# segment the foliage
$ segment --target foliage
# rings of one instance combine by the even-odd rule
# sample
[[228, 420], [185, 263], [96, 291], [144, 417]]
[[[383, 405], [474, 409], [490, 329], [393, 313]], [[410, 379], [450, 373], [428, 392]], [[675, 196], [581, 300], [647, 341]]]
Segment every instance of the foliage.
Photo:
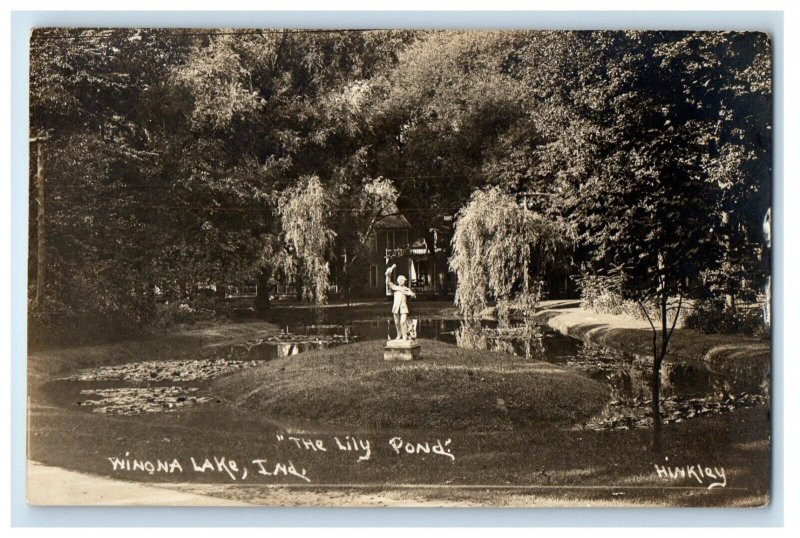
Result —
[[[619, 266], [625, 276], [621, 300], [643, 305], [690, 295], [730, 296], [746, 302], [767, 276], [770, 256], [762, 241], [761, 218], [769, 206], [771, 65], [769, 37], [759, 33], [684, 32], [339, 31], [187, 32], [179, 30], [40, 29], [31, 38], [31, 131], [52, 134], [46, 146], [47, 307], [35, 317], [46, 325], [61, 320], [128, 320], [131, 327], [145, 326], [156, 315], [155, 287], [166, 301], [183, 300], [199, 286], [235, 284], [258, 278], [260, 291], [280, 280], [296, 279], [308, 298], [325, 301], [326, 278], [350, 278], [365, 256], [367, 240], [379, 218], [400, 210], [419, 229], [430, 230], [463, 208], [454, 265], [465, 279], [457, 299], [467, 312], [489, 302], [534, 301], [541, 273], [568, 260], [559, 250], [577, 238], [576, 256], [598, 277]], [[467, 215], [468, 208], [494, 186], [500, 209], [486, 205], [486, 216]], [[313, 238], [300, 236], [303, 215], [315, 218]], [[521, 238], [504, 234], [504, 217]], [[496, 235], [509, 250], [490, 247]], [[531, 212], [518, 211], [518, 201], [525, 200]], [[35, 247], [36, 229], [30, 226], [30, 243]]]
[[296, 267], [295, 272], [303, 284], [303, 297], [321, 304], [326, 301], [330, 270], [329, 260], [332, 254], [332, 247], [336, 234], [331, 228], [332, 201], [329, 194], [316, 176], [300, 179], [297, 185], [283, 192], [280, 199], [279, 210], [284, 237], [291, 251], [292, 257], [292, 265]]
[[659, 305], [660, 323], [648, 316], [653, 330], [653, 389], [654, 447], [660, 448], [659, 400], [660, 371], [685, 295], [692, 292], [703, 270], [716, 270], [746, 244], [747, 235], [731, 233], [727, 209], [731, 184], [765, 194], [767, 182], [762, 158], [756, 174], [734, 174], [735, 170], [748, 169], [769, 146], [765, 138], [746, 138], [737, 122], [746, 121], [769, 129], [764, 103], [752, 110], [737, 97], [757, 95], [765, 89], [760, 77], [749, 71], [755, 55], [769, 50], [751, 34], [680, 34], [649, 32], [591, 34], [586, 45], [597, 53], [601, 69], [591, 70], [573, 96], [573, 103], [566, 103], [573, 118], [558, 143], [551, 146], [559, 161], [570, 163], [559, 176], [561, 212], [576, 225], [594, 271], [599, 275], [619, 270], [624, 275], [622, 294], [643, 306], [652, 301]]
[[[536, 99], [529, 92], [538, 90], [526, 85], [520, 75], [518, 51], [531, 39], [537, 40], [537, 33], [500, 31], [426, 32], [400, 52], [396, 67], [375, 82], [367, 110], [373, 142], [370, 147], [372, 174], [400, 179], [399, 206], [412, 208], [407, 214], [413, 225], [425, 228], [436, 226], [442, 215], [452, 215], [468, 202], [473, 191], [488, 184], [501, 184], [512, 190], [524, 189], [537, 182], [546, 182], [535, 147], [543, 142], [538, 125], [531, 119]], [[530, 69], [542, 69], [541, 65], [530, 65]]]
[[764, 322], [761, 309], [753, 308], [729, 308], [723, 300], [717, 299], [700, 302], [694, 305], [685, 320], [685, 327], [705, 334], [742, 334], [756, 336], [765, 336]]
[[[651, 301], [638, 302], [625, 298], [623, 292], [625, 285], [621, 274], [599, 275], [586, 272], [576, 280], [581, 291], [581, 307], [588, 310], [602, 314], [623, 315], [631, 318], [644, 320], [649, 319], [655, 322], [661, 322], [661, 312], [658, 304]], [[681, 314], [677, 313], [679, 317], [678, 325], [680, 325]]]
[[[161, 289], [163, 300], [184, 300], [199, 285], [237, 284], [267, 274], [267, 282], [286, 277], [291, 245], [283, 241], [283, 227], [276, 207], [279, 197], [297, 178], [315, 174], [338, 177], [359, 165], [357, 145], [340, 144], [337, 133], [341, 122], [329, 108], [334, 96], [371, 76], [383, 63], [394, 61], [394, 50], [410, 38], [410, 32], [335, 34], [269, 32], [262, 35], [206, 36], [174, 30], [45, 30], [36, 30], [31, 40], [31, 130], [51, 132], [51, 139], [46, 145], [47, 307], [35, 319], [47, 327], [62, 321], [85, 325], [83, 311], [88, 309], [99, 334], [119, 314], [126, 329], [146, 326], [156, 314], [154, 288]], [[361, 175], [344, 180], [358, 196]], [[30, 241], [35, 248], [36, 230], [32, 225]], [[29, 274], [35, 274], [34, 259]]]
[[502, 305], [516, 299], [535, 301], [538, 294], [538, 280], [546, 271], [568, 262], [572, 238], [570, 230], [564, 223], [547, 219], [521, 206], [514, 197], [495, 187], [475, 192], [466, 207], [459, 212], [452, 242], [453, 254], [449, 265], [459, 278], [455, 301], [464, 317], [474, 317], [492, 301]]
[[581, 307], [599, 313], [606, 313], [615, 315], [619, 315], [626, 312], [626, 304], [622, 294], [622, 283], [618, 275], [614, 275], [604, 276], [600, 275], [586, 274], [579, 279], [578, 284], [581, 290]]
[[352, 185], [342, 184], [339, 189], [337, 200], [337, 220], [334, 225], [337, 230], [337, 251], [344, 255], [341, 265], [344, 275], [344, 281], [347, 288], [346, 293], [349, 298], [351, 277], [358, 266], [363, 264], [363, 260], [369, 253], [368, 240], [376, 231], [376, 227], [383, 218], [398, 213], [397, 205], [398, 191], [393, 182], [382, 177], [377, 178], [364, 178], [360, 184]]
[[[619, 264], [640, 290], [657, 291], [664, 274], [674, 275], [670, 287], [681, 287], [704, 270], [724, 270], [723, 260], [737, 259], [725, 272], [728, 282], [740, 281], [732, 266], [744, 267], [741, 252], [757, 253], [750, 229], [757, 230], [768, 200], [769, 151], [768, 80], [763, 79], [763, 55], [770, 51], [759, 34], [606, 33], [599, 40], [592, 34], [586, 48], [594, 48], [607, 67], [604, 72], [594, 73], [574, 93], [584, 105], [570, 108], [576, 116], [552, 150], [570, 155], [563, 162], [575, 162], [560, 174], [563, 210], [580, 224], [582, 234], [592, 251], [591, 259], [600, 270]], [[732, 200], [751, 205], [746, 211], [737, 208], [735, 220], [729, 207]], [[742, 129], [743, 123], [754, 127], [752, 137]], [[580, 150], [580, 159], [570, 157]]]

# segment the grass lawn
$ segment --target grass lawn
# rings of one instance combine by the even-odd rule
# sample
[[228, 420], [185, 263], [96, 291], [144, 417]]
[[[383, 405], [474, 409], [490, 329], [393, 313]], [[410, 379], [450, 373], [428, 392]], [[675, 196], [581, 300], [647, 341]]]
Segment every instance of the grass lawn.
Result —
[[[218, 399], [175, 412], [130, 416], [110, 416], [89, 412], [52, 392], [52, 383], [35, 383], [30, 398], [28, 458], [45, 464], [124, 480], [177, 484], [187, 490], [263, 504], [317, 502], [331, 494], [343, 504], [367, 494], [401, 504], [406, 500], [514, 506], [537, 505], [762, 505], [769, 499], [769, 410], [754, 408], [665, 426], [666, 460], [657, 460], [648, 448], [650, 430], [582, 431], [568, 425], [599, 408], [607, 396], [602, 385], [550, 364], [527, 363], [512, 357], [484, 352], [471, 352], [428, 340], [423, 343], [427, 358], [415, 363], [385, 363], [380, 357], [381, 342], [365, 342], [276, 361], [207, 382], [200, 388]], [[178, 458], [188, 470], [190, 457], [199, 461], [217, 456], [251, 466], [251, 476], [242, 482], [220, 472], [166, 474], [113, 470], [108, 458], [157, 459]], [[727, 487], [709, 490], [690, 479], [664, 480], [654, 471], [654, 464], [721, 466], [726, 470]], [[253, 475], [253, 459], [292, 463], [308, 472], [309, 484], [287, 477], [257, 477]], [[427, 453], [410, 454], [392, 449], [391, 438], [414, 442], [446, 441], [453, 458]], [[336, 449], [333, 437], [370, 440], [370, 458], [359, 462], [358, 453]], [[287, 441], [287, 436], [323, 440], [327, 450], [322, 452]], [[308, 492], [298, 497], [280, 497], [275, 488]], [[118, 356], [108, 356], [102, 363], [118, 363]]]
[[[266, 417], [219, 402], [175, 413], [133, 417], [110, 417], [73, 409], [43, 405], [32, 405], [30, 419], [33, 433], [29, 440], [29, 458], [46, 464], [125, 480], [220, 485], [225, 487], [207, 490], [212, 494], [269, 504], [273, 486], [318, 489], [323, 495], [330, 485], [340, 485], [343, 492], [352, 488], [394, 491], [389, 484], [420, 485], [419, 489], [403, 489], [400, 494], [436, 500], [450, 499], [514, 505], [524, 495], [547, 496], [564, 503], [617, 502], [651, 505], [715, 505], [720, 502], [748, 506], [763, 505], [769, 498], [769, 418], [766, 409], [757, 408], [665, 426], [666, 460], [656, 460], [648, 448], [649, 430], [591, 432], [551, 427], [528, 428], [515, 431], [464, 432], [434, 429], [394, 429], [380, 430], [340, 429], [321, 422], [317, 427], [287, 428]], [[126, 456], [139, 459], [180, 458], [186, 468], [189, 456], [199, 460], [219, 456], [247, 463], [254, 458], [290, 462], [307, 470], [312, 482], [307, 484], [289, 478], [232, 480], [224, 473], [149, 474], [142, 472], [113, 472], [107, 458]], [[276, 441], [276, 434], [329, 440], [333, 433], [372, 440], [372, 454], [368, 461], [359, 461], [352, 453], [336, 450], [321, 453]], [[665, 481], [656, 476], [653, 464], [698, 465], [724, 466], [728, 487], [708, 490], [689, 479]], [[454, 461], [440, 456], [396, 454], [387, 441], [397, 435], [409, 440], [449, 439]], [[519, 490], [468, 487], [488, 484], [523, 488]]]
[[[30, 356], [28, 457], [43, 464], [125, 480], [172, 484], [186, 490], [262, 504], [349, 503], [348, 499], [376, 498], [402, 504], [404, 500], [519, 506], [630, 505], [757, 506], [769, 501], [770, 409], [760, 407], [664, 425], [665, 459], [657, 460], [649, 448], [650, 430], [583, 431], [571, 427], [600, 410], [608, 398], [607, 388], [577, 373], [546, 363], [533, 363], [499, 353], [466, 350], [439, 342], [423, 341], [423, 360], [407, 363], [382, 361], [382, 341], [368, 341], [266, 362], [261, 366], [192, 384], [214, 400], [168, 413], [122, 416], [98, 414], [80, 406], [52, 380], [88, 366], [118, 364], [135, 361], [229, 356], [233, 347], [277, 330], [261, 322], [210, 327], [154, 340], [35, 353]], [[728, 485], [710, 490], [690, 479], [667, 480], [657, 475], [654, 464], [723, 466]], [[147, 460], [179, 458], [187, 472], [171, 474], [113, 470], [108, 457]], [[247, 480], [233, 480], [224, 472], [188, 472], [190, 457], [198, 461], [215, 457], [231, 458], [252, 470]], [[307, 471], [308, 483], [289, 477], [255, 477], [251, 461], [289, 462]], [[444, 442], [452, 456], [396, 451], [389, 442], [398, 437], [413, 443]], [[338, 449], [333, 438], [370, 440], [370, 458], [359, 461], [359, 453]], [[325, 442], [325, 452], [287, 440], [291, 437]], [[300, 495], [278, 496], [277, 487]]]
[[574, 425], [600, 412], [609, 399], [608, 387], [572, 371], [544, 362], [533, 363], [512, 355], [487, 351], [474, 351], [430, 340], [420, 340], [424, 360], [409, 362], [383, 361], [383, 341], [368, 341], [271, 361], [263, 366], [220, 378], [212, 383], [211, 391], [238, 408], [291, 420], [315, 421], [347, 427], [368, 428], [425, 428], [482, 431], [553, 425]]

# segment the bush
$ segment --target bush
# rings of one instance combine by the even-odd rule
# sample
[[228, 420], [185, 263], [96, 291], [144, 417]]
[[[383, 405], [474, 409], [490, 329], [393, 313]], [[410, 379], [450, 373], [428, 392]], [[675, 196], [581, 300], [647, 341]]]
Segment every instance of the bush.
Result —
[[[649, 318], [654, 323], [661, 323], [661, 312], [656, 304], [646, 303], [647, 315], [643, 312], [639, 303], [624, 297], [622, 293], [622, 280], [621, 276], [586, 275], [578, 279], [578, 284], [581, 290], [581, 307], [599, 314], [625, 315], [632, 318], [645, 320]], [[684, 308], [679, 314], [678, 327], [683, 321]], [[672, 320], [672, 310], [668, 316], [670, 324]], [[676, 306], [672, 303], [670, 307]]]
[[578, 279], [578, 285], [581, 290], [581, 307], [598, 313], [604, 313], [617, 315], [624, 314], [626, 310], [625, 301], [621, 292], [621, 278], [614, 276], [586, 275]]
[[761, 309], [754, 308], [728, 308], [723, 300], [714, 299], [697, 303], [692, 310], [686, 317], [684, 326], [702, 333], [725, 334], [742, 334], [760, 337], [768, 337], [768, 331], [764, 325]]
[[171, 303], [159, 304], [156, 309], [156, 315], [149, 325], [149, 329], [158, 331], [170, 329], [179, 326], [186, 326], [196, 322], [214, 320], [217, 315], [215, 311], [210, 309], [184, 303], [177, 303]]
[[33, 305], [33, 299], [36, 290], [32, 283], [28, 289], [29, 303], [28, 308], [29, 344], [33, 349], [60, 346], [81, 345], [115, 341], [137, 337], [155, 314], [155, 305], [140, 282], [140, 277], [133, 271], [125, 269], [123, 265], [106, 270], [78, 267], [66, 263], [56, 264], [54, 260], [52, 265], [48, 267], [48, 278], [42, 305]]

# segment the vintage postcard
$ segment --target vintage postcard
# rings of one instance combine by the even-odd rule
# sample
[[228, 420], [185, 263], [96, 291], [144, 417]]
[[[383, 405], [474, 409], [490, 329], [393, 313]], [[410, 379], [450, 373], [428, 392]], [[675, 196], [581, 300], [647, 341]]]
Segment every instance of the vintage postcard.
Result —
[[38, 28], [30, 37], [27, 502], [44, 505], [679, 507], [754, 507], [770, 503], [772, 70], [771, 36], [756, 32]]

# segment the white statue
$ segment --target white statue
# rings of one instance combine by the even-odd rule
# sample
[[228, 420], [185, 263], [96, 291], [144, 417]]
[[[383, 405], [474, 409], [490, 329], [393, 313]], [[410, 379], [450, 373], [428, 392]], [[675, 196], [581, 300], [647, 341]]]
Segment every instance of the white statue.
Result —
[[409, 334], [408, 325], [408, 318], [409, 310], [407, 302], [407, 297], [416, 297], [415, 293], [405, 285], [407, 281], [406, 277], [401, 275], [397, 279], [397, 284], [393, 284], [391, 276], [397, 265], [393, 265], [386, 270], [386, 285], [393, 293], [394, 299], [393, 301], [392, 312], [397, 333], [396, 340], [406, 340], [413, 339], [416, 335]]

